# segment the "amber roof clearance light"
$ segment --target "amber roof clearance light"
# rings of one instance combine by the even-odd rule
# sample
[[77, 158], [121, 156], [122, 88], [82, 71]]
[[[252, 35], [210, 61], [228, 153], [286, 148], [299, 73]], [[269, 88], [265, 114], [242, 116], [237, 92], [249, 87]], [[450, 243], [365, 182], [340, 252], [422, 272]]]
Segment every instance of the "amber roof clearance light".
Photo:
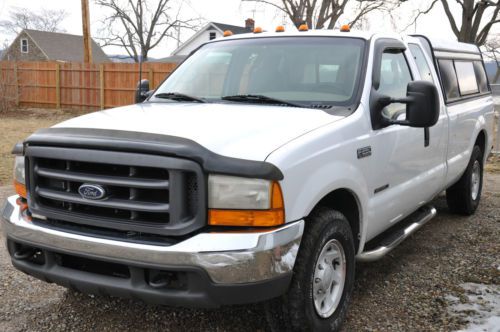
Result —
[[350, 32], [350, 26], [347, 24], [345, 24], [341, 26], [340, 31], [343, 32]]

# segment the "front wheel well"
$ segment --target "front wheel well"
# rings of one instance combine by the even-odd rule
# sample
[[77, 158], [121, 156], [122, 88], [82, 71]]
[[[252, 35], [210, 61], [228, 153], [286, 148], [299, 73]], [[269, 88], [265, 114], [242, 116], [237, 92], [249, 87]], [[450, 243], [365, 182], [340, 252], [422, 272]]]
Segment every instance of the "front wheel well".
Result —
[[320, 200], [316, 205], [313, 210], [320, 206], [332, 209], [337, 211], [343, 214], [347, 219], [350, 225], [355, 243], [355, 248], [359, 248], [360, 236], [360, 209], [357, 198], [354, 193], [347, 189], [338, 189], [331, 192]]

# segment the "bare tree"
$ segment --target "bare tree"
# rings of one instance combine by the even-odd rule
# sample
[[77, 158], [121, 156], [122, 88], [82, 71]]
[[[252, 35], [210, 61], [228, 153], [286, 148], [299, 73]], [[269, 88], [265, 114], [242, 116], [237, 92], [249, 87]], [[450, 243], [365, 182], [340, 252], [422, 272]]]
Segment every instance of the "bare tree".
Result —
[[37, 12], [32, 11], [27, 8], [14, 7], [9, 13], [9, 19], [0, 21], [0, 29], [9, 33], [17, 34], [24, 29], [30, 29], [53, 32], [64, 32], [60, 25], [69, 14], [63, 10], [51, 10], [43, 9]]
[[296, 27], [304, 23], [313, 28], [318, 29], [324, 29], [322, 28], [333, 29], [336, 25], [338, 20], [346, 11], [350, 7], [355, 14], [349, 22], [349, 26], [354, 26], [364, 17], [371, 12], [392, 6], [393, 1], [389, 0], [241, 0], [245, 2], [256, 2], [266, 4], [284, 12], [290, 19]]
[[495, 62], [496, 66], [497, 66], [496, 71], [494, 78], [490, 83], [497, 83], [500, 77], [500, 36], [491, 36], [484, 44], [482, 48], [482, 52], [485, 57]]
[[97, 4], [111, 11], [111, 15], [102, 21], [103, 27], [99, 32], [105, 36], [98, 38], [104, 42], [104, 46], [117, 46], [125, 48], [126, 52], [138, 63], [140, 55], [145, 62], [147, 60], [149, 51], [158, 46], [162, 40], [170, 38], [177, 39], [179, 34], [180, 29], [195, 29], [199, 24], [199, 19], [195, 18], [187, 19], [181, 19], [180, 8], [172, 14], [173, 9], [169, 7], [170, 0], [157, 0], [153, 6], [152, 1], [142, 0], [96, 0]]
[[500, 22], [500, 0], [495, 1], [489, 0], [457, 0], [453, 1], [459, 8], [461, 12], [460, 24], [457, 23], [458, 18], [454, 16], [448, 0], [433, 0], [425, 10], [419, 10], [416, 15], [412, 24], [422, 15], [427, 13], [434, 7], [437, 2], [441, 3], [452, 30], [459, 42], [474, 43], [479, 46], [484, 45], [488, 37], [489, 32], [494, 25]]

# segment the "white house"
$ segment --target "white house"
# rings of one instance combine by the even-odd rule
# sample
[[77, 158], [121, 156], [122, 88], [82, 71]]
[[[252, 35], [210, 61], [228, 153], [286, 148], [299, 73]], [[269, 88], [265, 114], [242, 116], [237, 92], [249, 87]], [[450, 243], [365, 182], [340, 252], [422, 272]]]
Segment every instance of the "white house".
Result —
[[210, 22], [197, 32], [189, 39], [173, 52], [172, 51], [172, 56], [187, 56], [192, 51], [207, 41], [223, 36], [224, 31], [229, 30], [234, 34], [238, 34], [247, 33], [253, 31], [255, 23], [253, 19], [249, 18], [250, 19], [245, 20], [245, 27], [213, 22]]

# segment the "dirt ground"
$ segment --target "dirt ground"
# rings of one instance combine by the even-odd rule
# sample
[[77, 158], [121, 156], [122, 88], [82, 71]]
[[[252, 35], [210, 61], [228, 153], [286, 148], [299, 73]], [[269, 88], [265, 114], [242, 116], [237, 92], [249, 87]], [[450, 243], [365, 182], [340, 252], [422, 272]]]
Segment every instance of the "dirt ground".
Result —
[[[465, 217], [449, 214], [444, 196], [438, 197], [433, 203], [439, 211], [437, 217], [408, 239], [382, 260], [368, 264], [357, 264], [354, 298], [343, 331], [453, 331], [467, 327], [477, 314], [474, 309], [458, 313], [452, 311], [457, 301], [467, 305], [471, 298], [461, 285], [470, 283], [498, 287], [500, 279], [500, 165], [497, 159], [487, 167], [481, 204], [475, 216]], [[14, 269], [6, 252], [0, 222], [0, 331], [203, 331], [264, 331], [266, 327], [264, 312], [261, 305], [225, 307], [215, 310], [199, 310], [153, 306], [137, 301], [85, 295], [34, 279]], [[22, 113], [14, 117], [0, 117], [1, 147], [0, 182], [7, 185], [0, 188], [0, 208], [7, 195], [12, 194], [11, 181], [11, 162], [9, 153], [13, 144], [39, 127], [45, 127], [76, 114], [65, 112], [55, 114], [38, 114], [25, 120]], [[500, 294], [491, 295], [499, 302]]]
[[485, 165], [485, 169], [487, 172], [496, 173], [500, 173], [500, 155], [496, 154], [498, 155], [493, 155], [488, 159], [488, 163]]
[[6, 113], [0, 113], [0, 185], [6, 185], [12, 183], [12, 172], [13, 158], [11, 151], [14, 145], [25, 138], [38, 129], [49, 127], [57, 123], [84, 113], [78, 111], [70, 110], [36, 109], [21, 109]]

